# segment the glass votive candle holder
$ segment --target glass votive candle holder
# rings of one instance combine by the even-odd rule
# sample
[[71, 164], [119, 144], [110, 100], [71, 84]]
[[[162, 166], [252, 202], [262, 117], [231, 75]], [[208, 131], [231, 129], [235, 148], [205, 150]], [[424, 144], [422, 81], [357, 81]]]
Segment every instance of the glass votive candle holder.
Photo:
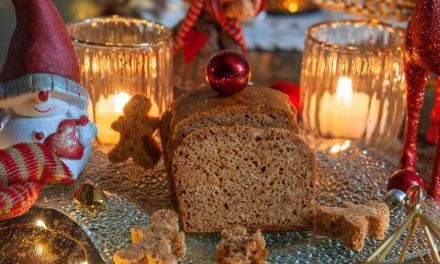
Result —
[[318, 138], [344, 139], [359, 140], [364, 146], [378, 149], [386, 147], [398, 136], [404, 118], [404, 90], [405, 82], [403, 66], [404, 30], [387, 24], [366, 20], [345, 20], [324, 22], [311, 26], [307, 31], [303, 55], [300, 86], [301, 86], [301, 115], [305, 132]]
[[151, 100], [152, 106], [148, 115], [159, 117], [173, 98], [172, 77], [172, 39], [171, 30], [160, 24], [146, 20], [113, 16], [105, 17], [91, 18], [68, 25], [68, 30], [71, 36], [80, 64], [82, 85], [88, 89], [91, 102], [89, 112], [98, 129], [97, 139], [100, 144], [116, 144], [119, 140], [119, 133], [111, 128], [111, 124], [120, 116], [123, 115], [123, 107], [129, 101], [131, 97], [137, 94], [145, 96]]

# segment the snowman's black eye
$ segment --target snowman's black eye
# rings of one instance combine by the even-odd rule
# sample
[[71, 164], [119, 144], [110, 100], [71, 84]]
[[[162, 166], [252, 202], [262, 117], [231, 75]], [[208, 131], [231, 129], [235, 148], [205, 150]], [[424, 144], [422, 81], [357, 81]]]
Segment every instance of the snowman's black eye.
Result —
[[38, 94], [38, 100], [41, 102], [46, 102], [50, 97], [50, 92], [48, 91], [40, 91]]

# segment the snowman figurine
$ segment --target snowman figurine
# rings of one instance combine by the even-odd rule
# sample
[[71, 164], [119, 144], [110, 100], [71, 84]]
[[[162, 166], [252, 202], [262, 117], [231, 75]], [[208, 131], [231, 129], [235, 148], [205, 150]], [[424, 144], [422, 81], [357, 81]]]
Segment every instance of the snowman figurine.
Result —
[[[0, 149], [22, 142], [38, 142], [47, 145], [68, 166], [75, 178], [83, 169], [89, 157], [92, 146], [92, 141], [97, 132], [96, 126], [89, 120], [86, 110], [88, 103], [88, 96], [86, 91], [80, 84], [80, 70], [73, 46], [63, 20], [51, 0], [12, 0], [16, 11], [17, 25], [11, 41], [6, 60], [0, 73]], [[21, 158], [34, 158], [30, 156]]]

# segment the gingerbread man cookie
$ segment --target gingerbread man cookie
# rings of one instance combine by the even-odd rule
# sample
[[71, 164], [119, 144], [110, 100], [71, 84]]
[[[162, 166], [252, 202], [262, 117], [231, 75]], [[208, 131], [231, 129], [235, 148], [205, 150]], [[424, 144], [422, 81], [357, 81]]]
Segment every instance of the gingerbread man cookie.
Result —
[[117, 163], [125, 161], [130, 157], [132, 158], [135, 163], [145, 168], [150, 168], [156, 164], [160, 158], [161, 152], [158, 143], [154, 140], [152, 136], [156, 129], [159, 127], [160, 118], [150, 117], [147, 115], [152, 105], [150, 99], [140, 95], [135, 95], [124, 107], [124, 115], [119, 117], [116, 121], [112, 123], [111, 127], [120, 133], [120, 139], [117, 145], [109, 152], [108, 157], [111, 162]]

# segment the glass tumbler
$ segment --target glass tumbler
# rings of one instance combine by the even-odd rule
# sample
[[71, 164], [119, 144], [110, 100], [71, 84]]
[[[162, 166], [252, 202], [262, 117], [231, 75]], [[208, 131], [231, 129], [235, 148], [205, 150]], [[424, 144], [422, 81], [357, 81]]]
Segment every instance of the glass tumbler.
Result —
[[397, 137], [402, 125], [404, 114], [404, 92], [405, 82], [403, 67], [404, 30], [395, 26], [368, 20], [344, 20], [324, 22], [311, 26], [307, 31], [302, 61], [301, 80], [301, 115], [305, 132], [318, 138], [346, 139], [359, 140], [364, 146], [378, 149], [386, 147]]
[[123, 115], [123, 108], [132, 96], [139, 94], [145, 96], [151, 100], [152, 106], [149, 113], [150, 116], [159, 116], [173, 99], [172, 80], [172, 40], [171, 31], [163, 25], [146, 20], [113, 16], [105, 17], [91, 18], [68, 25], [68, 30], [73, 41], [80, 65], [82, 85], [88, 89], [91, 101], [89, 112], [98, 128], [97, 140], [101, 144], [116, 144], [119, 140], [119, 133], [111, 129], [111, 125], [119, 116]]

